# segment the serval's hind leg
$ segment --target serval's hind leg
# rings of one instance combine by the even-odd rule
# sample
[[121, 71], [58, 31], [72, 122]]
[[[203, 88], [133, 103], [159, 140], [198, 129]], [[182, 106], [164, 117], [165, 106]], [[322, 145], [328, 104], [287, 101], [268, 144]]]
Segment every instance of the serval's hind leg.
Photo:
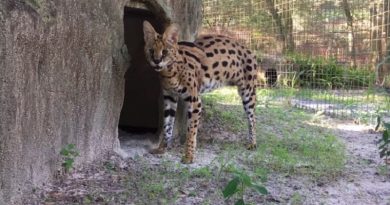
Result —
[[239, 93], [241, 97], [244, 109], [246, 113], [248, 122], [248, 128], [249, 128], [247, 141], [247, 149], [251, 150], [256, 148], [256, 120], [255, 115], [256, 95], [256, 90], [254, 82], [253, 81], [251, 82], [247, 82], [248, 84], [240, 86], [239, 89]]

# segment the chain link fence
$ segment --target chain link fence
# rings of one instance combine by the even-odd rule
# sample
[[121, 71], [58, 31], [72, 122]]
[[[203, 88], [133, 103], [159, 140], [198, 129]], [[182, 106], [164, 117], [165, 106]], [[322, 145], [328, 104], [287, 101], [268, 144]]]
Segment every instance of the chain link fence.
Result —
[[353, 119], [359, 122], [374, 124], [379, 116], [383, 119], [390, 117], [390, 25], [389, 0], [248, 0], [244, 1], [232, 0], [203, 0], [203, 12], [204, 16], [202, 33], [214, 33], [227, 35], [244, 43], [255, 52], [262, 70], [259, 74], [259, 85], [265, 88], [260, 91], [264, 104], [284, 102], [296, 107], [340, 118]]

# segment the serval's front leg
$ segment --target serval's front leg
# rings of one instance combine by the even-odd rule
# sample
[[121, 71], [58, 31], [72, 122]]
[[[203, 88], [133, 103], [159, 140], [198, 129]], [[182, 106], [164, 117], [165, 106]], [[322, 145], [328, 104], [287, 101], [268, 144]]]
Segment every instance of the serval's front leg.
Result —
[[197, 136], [198, 128], [200, 117], [202, 110], [202, 105], [199, 96], [195, 95], [196, 96], [191, 96], [187, 107], [188, 109], [187, 135], [186, 140], [184, 157], [183, 155], [182, 159], [182, 163], [189, 164], [189, 163], [193, 163], [197, 140], [196, 138]]
[[164, 116], [163, 131], [163, 136], [160, 140], [160, 144], [159, 144], [158, 148], [154, 149], [151, 150], [150, 153], [155, 154], [160, 154], [164, 153], [167, 147], [169, 148], [172, 144], [173, 140], [173, 135], [175, 116], [176, 111], [177, 107], [177, 97], [170, 95], [166, 92], [163, 91], [164, 103], [164, 113], [163, 111]]

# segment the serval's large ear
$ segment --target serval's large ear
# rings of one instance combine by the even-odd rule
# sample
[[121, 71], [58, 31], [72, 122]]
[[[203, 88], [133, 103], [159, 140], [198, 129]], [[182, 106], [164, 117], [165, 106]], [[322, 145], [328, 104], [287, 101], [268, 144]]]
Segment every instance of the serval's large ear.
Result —
[[144, 39], [146, 44], [152, 43], [155, 40], [156, 32], [152, 25], [147, 21], [144, 21], [143, 23]]
[[171, 24], [165, 31], [163, 35], [163, 38], [165, 42], [172, 46], [173, 45], [178, 43], [179, 34], [179, 30], [177, 25], [175, 24]]

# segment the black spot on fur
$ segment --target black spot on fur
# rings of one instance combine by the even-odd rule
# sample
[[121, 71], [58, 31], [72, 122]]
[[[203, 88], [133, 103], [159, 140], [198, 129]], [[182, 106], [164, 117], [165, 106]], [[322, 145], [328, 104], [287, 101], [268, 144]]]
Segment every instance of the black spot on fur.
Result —
[[199, 47], [195, 44], [191, 42], [181, 41], [182, 42], [178, 42], [178, 45], [182, 46], [193, 47], [194, 48], [195, 47], [200, 49], [203, 50], [201, 47]]
[[165, 110], [164, 113], [164, 117], [172, 116], [173, 118], [175, 115], [175, 110], [171, 109], [167, 109], [169, 110]]
[[206, 55], [208, 57], [213, 57], [215, 55], [213, 53], [209, 52], [207, 52]]
[[229, 50], [229, 54], [232, 55], [236, 54], [235, 50]]
[[244, 106], [245, 105], [251, 102], [252, 98], [250, 98], [246, 101], [243, 101]]
[[187, 51], [186, 50], [184, 54], [188, 56], [193, 58], [194, 59], [198, 62], [200, 62], [200, 59], [198, 57], [191, 53]]
[[208, 67], [204, 65], [201, 65], [201, 68], [205, 71], [209, 70], [208, 69]]
[[191, 102], [192, 98], [193, 97], [189, 96], [185, 98], [184, 101], [189, 102]]
[[214, 53], [216, 54], [220, 53], [218, 51], [218, 49], [214, 49]]
[[242, 54], [241, 50], [238, 50], [238, 55], [241, 56], [242, 56]]
[[237, 65], [236, 64], [235, 60], [232, 60], [231, 65], [230, 63], [230, 67]]
[[210, 77], [209, 73], [206, 73], [205, 76], [206, 78], [210, 78]]
[[219, 71], [215, 71], [214, 74], [214, 75], [218, 75], [219, 73]]
[[250, 64], [252, 63], [252, 60], [251, 59], [247, 59], [247, 63]]
[[213, 63], [212, 67], [213, 65], [213, 68], [217, 68], [219, 64], [219, 62], [214, 62], [216, 63]]
[[191, 112], [194, 113], [198, 113], [201, 112], [197, 109], [195, 109]]
[[180, 91], [181, 93], [185, 93], [187, 90], [186, 86], [185, 88], [184, 86]]
[[220, 49], [220, 52], [223, 54], [227, 53], [226, 52], [226, 50], [224, 49]]
[[219, 39], [215, 39], [216, 42], [221, 42], [223, 40]]
[[246, 70], [251, 71], [252, 71], [252, 67], [248, 65], [247, 67], [246, 65]]
[[176, 101], [173, 97], [168, 95], [165, 95], [163, 96], [164, 100], [168, 100], [174, 103], [176, 103]]
[[191, 69], [195, 69], [194, 65], [192, 64], [188, 64], [188, 65]]
[[227, 61], [223, 61], [222, 64], [225, 68], [228, 64], [228, 62]]
[[214, 41], [210, 41], [209, 44], [205, 45], [206, 48], [208, 48], [214, 45], [216, 43]]

